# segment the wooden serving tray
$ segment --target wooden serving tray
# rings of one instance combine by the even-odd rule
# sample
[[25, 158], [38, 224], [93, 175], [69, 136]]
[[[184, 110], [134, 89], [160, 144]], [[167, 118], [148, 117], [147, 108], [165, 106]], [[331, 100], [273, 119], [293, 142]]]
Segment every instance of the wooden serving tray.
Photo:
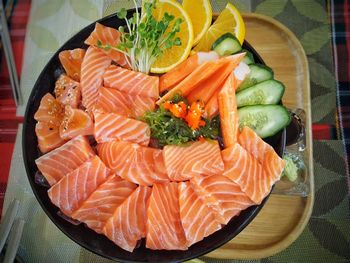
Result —
[[304, 160], [309, 178], [309, 195], [306, 197], [272, 194], [266, 204], [258, 215], [241, 233], [228, 243], [205, 256], [216, 258], [235, 259], [257, 259], [267, 257], [275, 254], [288, 247], [291, 243], [297, 239], [305, 227], [311, 215], [314, 201], [314, 186], [312, 148], [311, 111], [310, 98], [310, 86], [308, 62], [304, 51], [300, 43], [294, 34], [287, 28], [279, 22], [274, 19], [262, 15], [252, 14], [243, 14], [243, 18], [246, 26], [246, 40], [250, 43], [263, 59], [267, 65], [273, 69], [275, 74], [275, 78], [283, 82], [286, 87], [283, 103], [286, 107], [293, 109], [300, 108], [304, 110], [306, 114], [305, 126], [306, 144], [304, 156]]

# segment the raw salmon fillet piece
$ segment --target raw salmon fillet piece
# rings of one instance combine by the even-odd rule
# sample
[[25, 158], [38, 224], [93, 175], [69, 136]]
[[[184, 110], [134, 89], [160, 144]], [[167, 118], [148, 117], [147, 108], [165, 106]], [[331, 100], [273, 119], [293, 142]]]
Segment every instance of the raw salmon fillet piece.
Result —
[[198, 174], [207, 174], [205, 175], [221, 174], [224, 170], [224, 164], [221, 157], [220, 148], [218, 142], [213, 140], [207, 140], [203, 142], [199, 141], [189, 144], [185, 146], [180, 146], [168, 145], [164, 147], [163, 152], [164, 160], [168, 175], [171, 180], [178, 181], [187, 180]]
[[182, 225], [184, 229], [188, 247], [197, 242], [201, 241], [205, 237], [206, 237], [220, 229], [221, 229], [221, 224], [217, 221], [215, 217], [215, 213], [205, 204], [195, 192], [192, 187], [189, 181], [179, 183], [179, 194], [180, 216]]
[[98, 144], [97, 148], [99, 156], [106, 165], [124, 179], [142, 185], [153, 185], [153, 183], [161, 183], [169, 181], [164, 164], [162, 150], [148, 147], [143, 147], [137, 144], [119, 141], [112, 141], [102, 144]]
[[91, 147], [87, 138], [83, 136], [78, 136], [52, 151], [42, 156], [35, 160], [37, 166], [40, 171], [46, 179], [51, 186], [58, 182], [62, 178], [67, 174], [71, 172], [77, 168], [82, 164], [96, 154]]
[[103, 81], [103, 75], [108, 66], [111, 64], [111, 59], [104, 53], [100, 49], [90, 46], [87, 50], [86, 54], [82, 63], [81, 70], [81, 82], [82, 102], [83, 106], [90, 110], [92, 109], [95, 104], [98, 97], [98, 93], [99, 89], [102, 85]]
[[249, 198], [241, 189], [239, 185], [235, 183], [225, 176], [219, 175], [207, 176], [197, 175], [190, 180], [190, 181], [194, 190], [207, 206], [213, 210], [215, 214], [216, 220], [223, 224], [227, 224], [231, 218], [238, 215], [241, 211], [254, 204]]
[[55, 94], [57, 100], [63, 104], [64, 105], [69, 105], [73, 108], [78, 108], [79, 105], [81, 101], [81, 92], [80, 83], [77, 82], [70, 78], [64, 74], [62, 74], [58, 79], [55, 84], [54, 94]]
[[106, 71], [103, 77], [105, 86], [117, 89], [124, 92], [134, 95], [138, 95], [147, 97], [158, 98], [159, 96], [159, 77], [155, 76], [150, 76], [146, 74], [119, 67], [112, 64]]
[[263, 141], [253, 130], [248, 127], [244, 127], [238, 139], [241, 146], [246, 149], [249, 153], [253, 155], [263, 167], [268, 176], [271, 178], [271, 183], [270, 187], [278, 180], [279, 180], [285, 166], [285, 161], [281, 158], [278, 155], [275, 151], [272, 146]]
[[161, 184], [154, 184], [153, 186], [148, 208], [147, 213], [147, 226], [146, 247], [151, 249], [158, 250], [164, 249], [169, 250], [187, 250], [188, 248], [184, 230], [181, 223], [179, 202], [178, 183], [172, 182], [173, 183]]
[[112, 217], [109, 218], [103, 230], [104, 234], [111, 240], [116, 244], [125, 250], [132, 252], [136, 246], [138, 241], [142, 238], [146, 236], [147, 205], [149, 197], [151, 193], [152, 189], [146, 186], [140, 186], [117, 208]]
[[64, 144], [66, 141], [60, 137], [59, 132], [59, 127], [55, 125], [47, 123], [39, 122], [38, 122], [35, 127], [35, 131], [37, 136], [38, 142], [38, 146], [39, 148], [42, 153], [46, 153]]
[[62, 104], [57, 100], [49, 93], [47, 93], [41, 99], [39, 107], [34, 116], [34, 119], [41, 122], [46, 123], [53, 125], [59, 126], [62, 121], [64, 114], [64, 108]]
[[272, 184], [276, 181], [266, 174], [263, 167], [254, 156], [247, 152], [243, 147], [237, 143], [232, 146], [223, 150], [222, 155], [225, 165], [225, 171], [223, 175], [229, 178], [240, 186], [243, 192], [245, 192], [249, 197], [249, 198], [257, 204], [260, 204], [266, 195], [270, 192]]
[[[117, 30], [113, 28], [105, 26], [99, 23], [95, 23], [95, 29], [85, 41], [84, 43], [89, 45], [96, 46], [97, 46], [97, 42], [100, 41], [102, 45], [106, 45], [108, 44], [112, 46], [117, 46], [120, 42], [120, 32]], [[122, 66], [128, 66], [125, 55], [120, 52], [113, 49], [106, 50], [101, 48], [102, 51], [115, 62]]]
[[103, 163], [97, 156], [92, 157], [92, 158], [64, 177], [56, 184], [48, 190], [48, 195], [54, 205], [55, 204], [65, 215], [69, 216], [80, 207], [87, 198], [97, 189], [99, 185], [106, 181], [107, 177], [112, 173]]
[[95, 118], [94, 133], [96, 141], [99, 143], [107, 142], [115, 140], [120, 140], [137, 143], [146, 146], [149, 144], [150, 136], [150, 129], [148, 125], [144, 122], [129, 118], [113, 113], [101, 113], [95, 112], [94, 115]]
[[69, 50], [65, 50], [60, 52], [59, 55], [59, 59], [62, 65], [65, 70], [67, 75], [76, 81], [80, 81], [81, 66], [83, 59], [85, 55], [85, 50], [80, 48], [75, 48], [77, 49]]
[[153, 111], [155, 108], [155, 99], [151, 97], [139, 96], [140, 95], [133, 96], [135, 95], [128, 95], [128, 98], [130, 102], [130, 107], [132, 111], [132, 116], [135, 118], [141, 117], [148, 111]]
[[138, 186], [115, 175], [111, 175], [107, 180], [97, 188], [79, 208], [70, 216], [73, 218], [85, 223], [88, 227], [92, 229], [98, 233], [102, 233], [102, 230], [107, 221], [113, 214], [117, 208], [122, 204], [124, 200], [132, 194], [136, 187]]

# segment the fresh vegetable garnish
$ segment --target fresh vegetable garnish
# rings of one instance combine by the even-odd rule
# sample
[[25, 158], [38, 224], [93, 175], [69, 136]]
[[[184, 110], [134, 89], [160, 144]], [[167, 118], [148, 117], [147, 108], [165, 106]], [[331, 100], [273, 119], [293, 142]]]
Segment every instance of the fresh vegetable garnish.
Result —
[[127, 11], [123, 8], [117, 14], [118, 18], [126, 20], [127, 33], [123, 27], [118, 27], [121, 34], [120, 43], [116, 47], [108, 44], [103, 45], [101, 41], [98, 41], [97, 46], [106, 50], [113, 49], [122, 52], [126, 57], [129, 65], [132, 70], [142, 72], [148, 74], [152, 65], [159, 56], [166, 50], [174, 46], [181, 46], [181, 41], [179, 37], [175, 37], [176, 33], [180, 31], [180, 26], [182, 22], [181, 18], [174, 19], [175, 17], [166, 13], [158, 22], [153, 15], [152, 11], [156, 6], [156, 1], [149, 2], [145, 2], [143, 6], [144, 12], [141, 17], [137, 7], [136, 1], [134, 0], [136, 11], [131, 18], [127, 18]]
[[202, 117], [203, 109], [203, 104], [199, 102], [192, 103], [190, 107], [185, 100], [179, 100], [182, 97], [178, 95], [174, 97], [172, 101], [168, 101], [163, 104], [154, 112], [147, 112], [142, 119], [149, 124], [151, 131], [151, 137], [157, 140], [161, 146], [168, 145], [180, 145], [189, 141], [202, 140], [205, 138], [216, 139], [219, 134], [219, 128], [220, 126], [218, 117], [211, 120], [206, 119]]

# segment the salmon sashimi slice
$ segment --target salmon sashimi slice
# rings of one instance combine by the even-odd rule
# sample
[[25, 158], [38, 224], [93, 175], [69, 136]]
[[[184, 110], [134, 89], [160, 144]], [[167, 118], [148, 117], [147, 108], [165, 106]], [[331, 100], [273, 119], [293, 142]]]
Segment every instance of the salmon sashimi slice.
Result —
[[94, 112], [95, 121], [94, 132], [96, 141], [99, 143], [107, 142], [115, 140], [120, 140], [137, 143], [146, 146], [149, 144], [150, 138], [150, 129], [148, 125], [144, 122], [129, 118], [113, 113], [102, 113]]
[[208, 52], [200, 52], [196, 53], [188, 58], [177, 66], [168, 72], [160, 76], [159, 83], [159, 92], [163, 92], [170, 89], [174, 86], [180, 82], [192, 72], [200, 65], [206, 61], [210, 61], [219, 59], [219, 55], [214, 51]]
[[67, 174], [71, 172], [77, 168], [82, 164], [95, 155], [95, 153], [91, 147], [87, 138], [83, 136], [78, 136], [59, 147], [44, 155], [35, 160], [37, 166], [40, 171], [46, 179], [51, 186], [58, 182], [62, 178]]
[[235, 183], [225, 176], [219, 175], [207, 176], [197, 175], [190, 180], [190, 181], [195, 192], [203, 201], [215, 214], [216, 220], [222, 224], [227, 224], [233, 217], [238, 215], [243, 210], [254, 204], [249, 198], [241, 189], [239, 185]]
[[56, 97], [57, 100], [64, 105], [69, 105], [73, 108], [78, 108], [79, 105], [81, 101], [81, 92], [80, 83], [77, 82], [70, 78], [66, 75], [62, 74], [56, 82], [55, 85], [54, 93]]
[[221, 58], [217, 60], [211, 61], [207, 61], [200, 65], [190, 74], [178, 84], [162, 97], [156, 102], [159, 105], [167, 100], [171, 100], [174, 96], [174, 95], [179, 94], [186, 97], [196, 88], [198, 87], [217, 72], [220, 71], [228, 65], [233, 64], [232, 70], [235, 64], [238, 64], [240, 60], [244, 57], [244, 53], [235, 55]]
[[111, 63], [111, 59], [99, 49], [92, 46], [90, 46], [87, 50], [86, 54], [82, 63], [81, 70], [81, 82], [82, 102], [83, 106], [90, 110], [95, 104], [99, 94], [98, 93], [99, 89], [102, 85], [103, 81], [103, 75], [108, 67]]
[[207, 103], [206, 105], [205, 103], [204, 113], [204, 117], [211, 119], [217, 115], [219, 114], [218, 96], [219, 90], [217, 90], [212, 96]]
[[[95, 29], [85, 41], [84, 43], [88, 45], [94, 46], [98, 46], [98, 42], [99, 40], [102, 45], [109, 45], [115, 47], [120, 43], [120, 32], [117, 30], [113, 28], [105, 26], [99, 23], [95, 23]], [[109, 49], [100, 49], [109, 57], [114, 61], [120, 65], [126, 67], [128, 66], [127, 61], [127, 60], [124, 54], [116, 50], [111, 48]]]
[[195, 192], [192, 187], [190, 182], [179, 182], [179, 196], [180, 216], [182, 225], [184, 229], [188, 247], [197, 242], [201, 241], [205, 237], [206, 237], [220, 229], [221, 229], [221, 225], [216, 219], [215, 214], [200, 198]]
[[67, 75], [74, 80], [79, 82], [80, 81], [81, 69], [81, 65], [86, 52], [85, 50], [80, 48], [75, 48], [77, 49], [69, 50], [65, 50], [60, 52], [59, 55], [59, 59]]
[[225, 171], [223, 175], [229, 178], [240, 186], [243, 192], [247, 194], [251, 200], [258, 204], [267, 196], [271, 189], [271, 187], [276, 180], [273, 179], [272, 176], [268, 176], [265, 172], [263, 167], [254, 156], [247, 152], [243, 147], [237, 143], [232, 146], [223, 150], [222, 155], [225, 165]]
[[155, 76], [150, 76], [146, 74], [119, 67], [112, 64], [106, 71], [103, 77], [104, 79], [104, 83], [107, 87], [114, 88], [129, 94], [155, 98], [159, 98], [159, 77]]
[[64, 114], [64, 108], [62, 104], [57, 100], [49, 93], [47, 93], [41, 99], [39, 107], [34, 116], [35, 120], [53, 125], [59, 126], [61, 124]]
[[174, 182], [166, 184], [157, 184], [153, 185], [152, 191], [147, 212], [147, 226], [146, 247], [151, 249], [158, 250], [164, 249], [169, 250], [185, 250], [188, 248], [185, 234], [181, 223], [179, 201], [178, 184]]
[[134, 118], [142, 117], [147, 111], [154, 111], [155, 109], [155, 99], [151, 97], [139, 96], [128, 95], [131, 107], [130, 105], [130, 107], [132, 110], [132, 114]]
[[105, 182], [98, 187], [78, 209], [70, 216], [73, 218], [85, 223], [88, 227], [92, 229], [98, 233], [102, 233], [102, 230], [105, 225], [107, 221], [113, 214], [118, 207], [122, 204], [124, 200], [128, 198], [133, 192], [136, 189], [137, 185], [122, 179], [118, 176], [112, 174]]
[[129, 99], [125, 94], [118, 90], [110, 88], [102, 87], [99, 90], [99, 96], [96, 104], [94, 108], [95, 113], [96, 112], [103, 113], [116, 113], [123, 116], [129, 117], [132, 115], [131, 112]]
[[252, 129], [248, 127], [244, 127], [238, 139], [240, 145], [256, 158], [263, 167], [268, 176], [272, 178], [272, 182], [279, 180], [285, 166], [285, 161], [281, 158], [278, 155], [275, 151], [272, 146], [263, 141]]
[[117, 208], [112, 217], [109, 218], [103, 230], [104, 234], [111, 240], [120, 247], [127, 251], [132, 252], [136, 246], [138, 241], [142, 238], [146, 236], [147, 207], [147, 206], [152, 190], [150, 187], [144, 186], [140, 186]]
[[148, 147], [143, 147], [137, 144], [119, 141], [113, 141], [101, 144], [98, 144], [97, 148], [99, 156], [106, 165], [124, 179], [142, 185], [153, 185], [153, 183], [164, 183], [169, 181], [164, 164], [162, 150]]
[[227, 65], [225, 65], [216, 72], [206, 80], [200, 83], [200, 85], [193, 90], [187, 97], [188, 101], [191, 103], [195, 101], [202, 101], [205, 105], [209, 101], [210, 97], [214, 94], [216, 90], [223, 86], [223, 84], [227, 78], [234, 70], [238, 65], [244, 56], [245, 53], [239, 54], [232, 56]]
[[65, 215], [69, 216], [80, 207], [83, 203], [98, 187], [100, 185], [106, 181], [111, 172], [103, 163], [97, 156], [92, 157], [92, 158], [64, 177], [56, 184], [48, 190], [48, 195], [54, 205], [55, 204]]
[[235, 93], [236, 81], [233, 73], [231, 73], [225, 82], [223, 86], [218, 94], [218, 102], [220, 117], [221, 131], [223, 139], [224, 145], [226, 148], [232, 146], [237, 142], [238, 138], [237, 138], [239, 130], [238, 115], [236, 98]]
[[65, 108], [65, 115], [63, 120], [60, 126], [59, 131], [61, 138], [66, 139], [71, 139], [79, 135], [93, 135], [94, 133], [94, 124], [89, 114], [82, 110], [78, 109], [74, 109], [70, 106], [68, 104]]
[[206, 140], [204, 141], [199, 141], [189, 144], [185, 146], [180, 146], [168, 145], [164, 147], [163, 152], [164, 159], [165, 165], [168, 175], [171, 180], [178, 181], [187, 180], [198, 174], [207, 174], [205, 175], [221, 174], [224, 170], [224, 165], [223, 161], [221, 157], [220, 148], [218, 142], [213, 140], [213, 141]]
[[35, 131], [37, 136], [38, 142], [38, 146], [40, 150], [42, 153], [46, 153], [64, 144], [65, 140], [60, 137], [59, 132], [59, 127], [55, 125], [47, 123], [39, 122], [38, 122], [35, 127]]

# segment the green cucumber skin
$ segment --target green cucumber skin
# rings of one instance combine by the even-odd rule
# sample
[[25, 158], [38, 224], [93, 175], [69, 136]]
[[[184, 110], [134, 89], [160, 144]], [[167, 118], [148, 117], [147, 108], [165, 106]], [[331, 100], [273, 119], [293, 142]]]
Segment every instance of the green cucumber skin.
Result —
[[245, 126], [247, 126], [254, 130], [261, 138], [266, 138], [274, 135], [284, 128], [290, 123], [291, 119], [290, 113], [288, 111], [284, 106], [280, 105], [255, 105], [253, 106], [248, 106], [238, 109], [238, 113], [239, 125], [241, 129]]
[[280, 82], [272, 79], [273, 80], [267, 80], [259, 83], [255, 85], [241, 91], [236, 94], [237, 107], [241, 107], [253, 105], [277, 104], [278, 104], [283, 96], [285, 90], [285, 86]]
[[258, 64], [250, 64], [249, 67], [251, 71], [250, 72], [246, 78], [239, 86], [237, 90], [238, 91], [240, 91], [250, 87], [256, 84], [269, 79], [273, 79], [274, 75], [272, 69], [264, 65]]
[[212, 46], [212, 50], [216, 51], [220, 56], [225, 56], [233, 54], [238, 52], [242, 50], [242, 48], [238, 40], [233, 34], [229, 33], [226, 33], [221, 36], [214, 42]]
[[242, 60], [242, 62], [246, 63], [248, 65], [254, 64], [255, 63], [253, 54], [247, 50], [246, 49], [242, 49], [241, 52], [245, 52], [246, 54]]

